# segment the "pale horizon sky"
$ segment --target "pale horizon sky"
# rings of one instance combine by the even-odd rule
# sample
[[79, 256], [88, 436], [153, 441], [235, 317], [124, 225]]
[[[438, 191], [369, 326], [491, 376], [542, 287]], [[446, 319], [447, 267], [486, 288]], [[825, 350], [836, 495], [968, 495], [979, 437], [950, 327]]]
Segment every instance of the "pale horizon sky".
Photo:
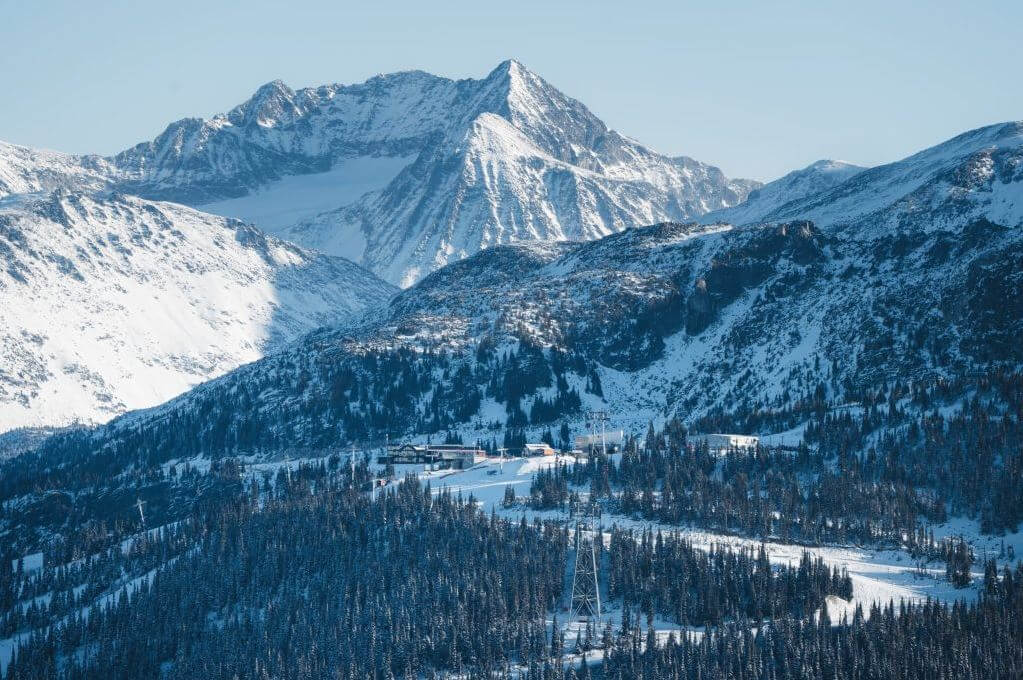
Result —
[[158, 135], [171, 121], [186, 117], [208, 117], [242, 103], [262, 84], [279, 77], [294, 89], [334, 82], [355, 83], [380, 73], [417, 68], [450, 78], [482, 77], [503, 60], [514, 57], [567, 94], [582, 101], [609, 126], [666, 155], [686, 155], [721, 167], [728, 176], [770, 180], [825, 157], [871, 166], [895, 160], [978, 126], [1023, 118], [1019, 65], [1023, 60], [1023, 3], [1017, 2], [802, 2], [711, 2], [553, 3], [524, 0], [500, 6], [477, 2], [414, 3], [404, 0], [375, 4], [319, 1], [216, 3], [182, 0], [167, 8], [151, 3], [0, 0], [0, 83], [6, 98], [0, 109], [0, 141], [69, 152], [111, 154]]

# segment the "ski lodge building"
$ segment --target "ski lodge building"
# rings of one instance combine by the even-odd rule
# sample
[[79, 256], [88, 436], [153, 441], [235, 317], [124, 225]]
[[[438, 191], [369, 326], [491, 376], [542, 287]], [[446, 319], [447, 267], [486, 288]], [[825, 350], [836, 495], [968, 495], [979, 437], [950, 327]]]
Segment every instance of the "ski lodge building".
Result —
[[486, 460], [486, 451], [477, 447], [460, 445], [419, 445], [408, 443], [389, 446], [387, 454], [378, 457], [378, 463], [385, 464], [436, 464], [455, 469], [466, 469]]
[[540, 443], [526, 443], [523, 448], [522, 452], [523, 456], [553, 456], [557, 453], [555, 449], [544, 441]]

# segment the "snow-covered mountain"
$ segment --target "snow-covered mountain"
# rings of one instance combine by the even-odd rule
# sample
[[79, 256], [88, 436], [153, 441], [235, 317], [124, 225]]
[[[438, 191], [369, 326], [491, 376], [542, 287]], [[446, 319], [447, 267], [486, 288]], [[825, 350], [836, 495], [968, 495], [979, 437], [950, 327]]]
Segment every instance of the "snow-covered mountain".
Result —
[[823, 229], [838, 228], [892, 230], [927, 230], [959, 226], [975, 219], [986, 219], [999, 224], [1017, 226], [1023, 222], [1023, 120], [992, 125], [970, 131], [899, 161], [859, 172], [848, 179], [822, 191], [803, 195], [766, 210], [757, 210], [753, 199], [747, 203], [754, 208], [747, 211], [742, 205], [733, 213], [723, 211], [704, 219], [736, 217], [735, 223], [810, 219]]
[[268, 236], [237, 221], [200, 213], [176, 204], [153, 202], [123, 195], [93, 196], [60, 190], [51, 193], [17, 194], [0, 200], [0, 431], [27, 425], [63, 426], [75, 420], [101, 422], [126, 410], [155, 405], [195, 385], [280, 348], [315, 327], [348, 323], [370, 308], [384, 304], [396, 289], [346, 260], [314, 254]]
[[34, 149], [0, 141], [0, 198], [16, 194], [53, 190], [60, 188], [78, 191], [101, 190], [110, 186], [117, 174], [116, 169], [104, 159], [96, 156], [80, 156], [52, 151]]
[[683, 220], [740, 203], [758, 182], [727, 179], [719, 169], [685, 157], [672, 158], [654, 152], [608, 128], [581, 103], [565, 95], [515, 61], [505, 61], [483, 79], [453, 80], [415, 71], [376, 77], [358, 85], [331, 85], [294, 91], [278, 80], [261, 87], [250, 100], [211, 120], [187, 119], [173, 123], [156, 138], [107, 159], [43, 153], [12, 147], [0, 148], [0, 193], [63, 187], [93, 190], [98, 184], [155, 200], [174, 200], [213, 213], [240, 218], [299, 244], [361, 263], [386, 279], [405, 287], [443, 265], [494, 245], [527, 240], [593, 239], [630, 227], [666, 220]]
[[[689, 159], [664, 157], [610, 130], [583, 106], [511, 60], [480, 80], [451, 80], [416, 71], [382, 76], [354, 86], [333, 85], [294, 92], [278, 80], [263, 87], [247, 102], [212, 120], [178, 120], [156, 138], [112, 157], [80, 156], [0, 144], [4, 303], [0, 427], [64, 425], [73, 420], [102, 421], [126, 410], [151, 405], [264, 354], [313, 327], [352, 320], [366, 309], [378, 309], [393, 290], [367, 273], [330, 255], [343, 254], [406, 286], [442, 265], [503, 242], [593, 239], [637, 224], [696, 215], [739, 202], [755, 183], [728, 180], [717, 169]], [[169, 200], [244, 219], [326, 252], [322, 257], [267, 238], [254, 229], [161, 201]]]
[[180, 457], [213, 451], [274, 451], [284, 447], [336, 447], [349, 442], [459, 429], [468, 437], [500, 438], [503, 427], [547, 426], [586, 407], [612, 410], [617, 424], [639, 432], [648, 420], [675, 414], [687, 420], [714, 412], [787, 407], [816, 393], [838, 400], [849, 390], [873, 387], [894, 379], [911, 380], [967, 375], [976, 366], [1021, 365], [1023, 351], [1016, 340], [1023, 329], [1023, 233], [984, 221], [907, 238], [899, 233], [863, 239], [825, 234], [808, 221], [746, 228], [669, 224], [634, 229], [582, 244], [498, 246], [439, 270], [399, 295], [360, 329], [317, 332], [285, 350], [206, 384], [158, 408], [126, 415], [95, 434], [95, 445], [137, 446], [139, 442], [170, 442]]
[[[861, 172], [825, 194], [863, 209], [865, 218], [839, 226], [801, 221], [745, 227], [668, 223], [628, 230], [588, 242], [526, 243], [494, 247], [439, 269], [367, 316], [359, 328], [319, 331], [284, 351], [202, 386], [161, 407], [120, 418], [97, 435], [111, 443], [125, 436], [174, 440], [188, 451], [336, 445], [353, 440], [466, 427], [488, 437], [493, 425], [533, 423], [582, 405], [610, 407], [621, 423], [676, 413], [686, 420], [719, 410], [781, 408], [811, 394], [840, 399], [849, 391], [875, 387], [889, 381], [965, 376], [977, 369], [1023, 365], [1023, 226], [999, 198], [1018, 192], [1023, 180], [1018, 161], [1023, 142], [1014, 123], [976, 131], [885, 168]], [[913, 204], [904, 194], [877, 196], [879, 171], [924, 201]]]
[[567, 97], [514, 61], [502, 64], [484, 80], [460, 83], [470, 94], [453, 106], [453, 114], [431, 143], [385, 187], [335, 211], [306, 220], [283, 232], [298, 242], [352, 257], [387, 279], [407, 287], [438, 267], [499, 243], [593, 239], [630, 227], [667, 219], [686, 219], [739, 202], [756, 183], [728, 180], [718, 169], [687, 158], [666, 158], [611, 130], [578, 102]]
[[766, 221], [766, 217], [787, 203], [829, 190], [866, 169], [843, 161], [829, 160], [820, 160], [802, 169], [794, 171], [749, 193], [745, 201], [735, 206], [713, 211], [699, 218], [700, 222], [711, 224], [717, 222], [743, 225]]

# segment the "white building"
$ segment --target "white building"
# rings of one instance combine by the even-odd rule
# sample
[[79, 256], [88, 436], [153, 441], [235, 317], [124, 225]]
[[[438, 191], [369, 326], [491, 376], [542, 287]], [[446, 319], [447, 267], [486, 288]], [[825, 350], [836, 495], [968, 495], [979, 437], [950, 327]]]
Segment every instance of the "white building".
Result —
[[759, 437], [746, 435], [713, 433], [714, 434], [691, 434], [686, 438], [689, 444], [695, 446], [702, 446], [705, 442], [711, 454], [722, 455], [733, 449], [749, 450], [755, 448], [759, 442]]

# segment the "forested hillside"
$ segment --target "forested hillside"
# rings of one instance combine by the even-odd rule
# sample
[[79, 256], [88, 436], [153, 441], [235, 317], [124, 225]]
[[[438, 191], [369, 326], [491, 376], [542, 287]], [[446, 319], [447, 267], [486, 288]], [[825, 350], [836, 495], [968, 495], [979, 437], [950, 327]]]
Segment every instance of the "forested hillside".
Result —
[[[557, 624], [572, 543], [568, 532], [558, 524], [514, 522], [481, 513], [471, 499], [433, 492], [412, 478], [374, 499], [353, 489], [347, 471], [318, 467], [258, 483], [197, 512], [176, 529], [155, 532], [125, 553], [111, 553], [110, 566], [139, 570], [150, 555], [162, 555], [166, 564], [87, 612], [58, 604], [82, 596], [74, 577], [99, 573], [68, 569], [66, 585], [50, 584], [59, 595], [47, 598], [50, 612], [71, 612], [25, 642], [7, 670], [7, 678], [100, 677], [302, 678], [311, 676], [374, 677], [478, 677], [579, 678], [602, 673], [606, 677], [701, 677], [716, 670], [738, 677], [763, 677], [757, 669], [769, 664], [775, 676], [924, 677], [923, 671], [969, 677], [1014, 677], [1023, 667], [1020, 651], [1023, 571], [988, 567], [979, 604], [949, 606], [932, 603], [860, 610], [836, 627], [821, 607], [827, 596], [849, 597], [849, 577], [805, 556], [797, 566], [772, 570], [764, 553], [702, 552], [670, 536], [613, 531], [607, 550], [609, 604], [621, 607], [617, 623], [583, 629], [573, 642]], [[658, 641], [651, 624], [656, 615], [711, 626], [705, 634]], [[34, 581], [4, 563], [0, 587], [3, 600], [12, 605], [26, 596]], [[606, 663], [591, 671], [586, 655]], [[19, 621], [8, 616], [1, 622], [7, 630]]]

